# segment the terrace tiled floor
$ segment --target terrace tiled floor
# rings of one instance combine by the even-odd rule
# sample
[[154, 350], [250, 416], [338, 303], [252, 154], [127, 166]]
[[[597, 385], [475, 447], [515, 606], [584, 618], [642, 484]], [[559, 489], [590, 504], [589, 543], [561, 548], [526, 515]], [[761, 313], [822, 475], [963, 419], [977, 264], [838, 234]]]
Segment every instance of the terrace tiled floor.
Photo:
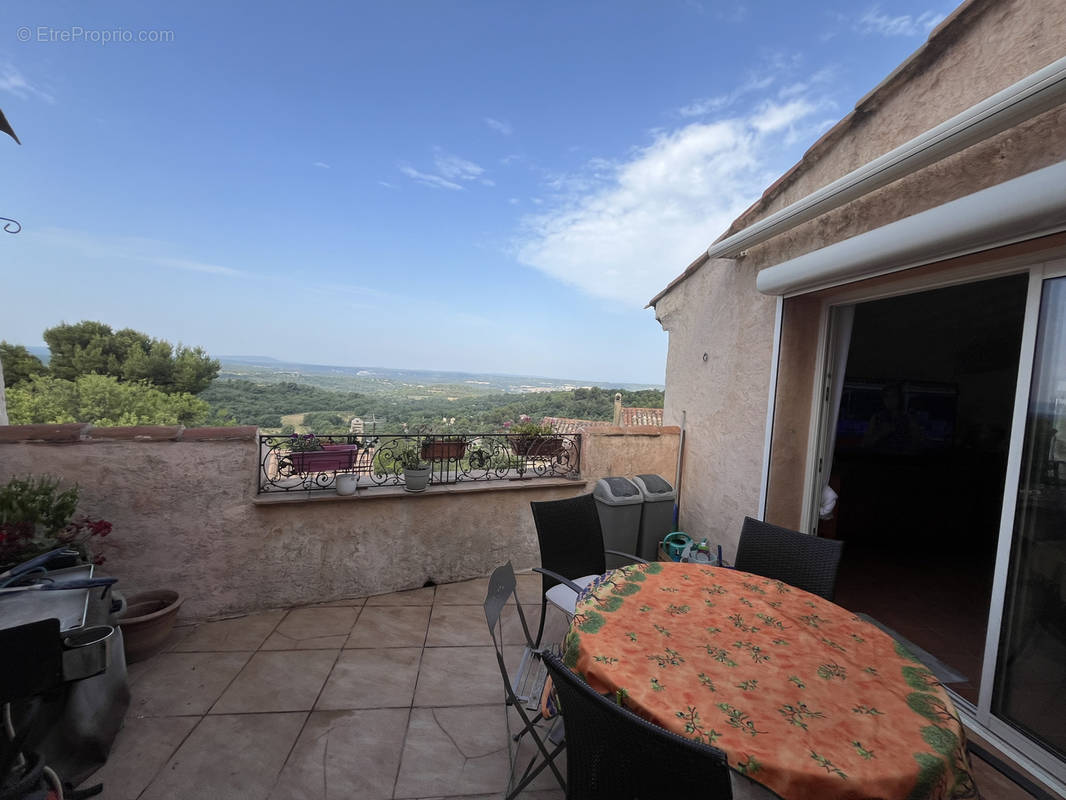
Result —
[[[211, 798], [217, 800], [269, 799], [501, 797], [509, 780], [510, 758], [503, 690], [482, 609], [487, 578], [450, 585], [264, 613], [179, 628], [164, 652], [130, 668], [132, 704], [109, 760], [86, 784], [103, 783], [106, 800]], [[519, 575], [519, 593], [533, 625], [539, 618], [540, 576]], [[553, 777], [545, 771], [523, 796], [539, 800], [555, 800], [564, 797]], [[505, 639], [515, 646], [522, 638], [514, 610], [505, 622]]]
[[[503, 691], [482, 609], [487, 578], [448, 585], [258, 614], [179, 628], [164, 653], [130, 667], [132, 704], [109, 760], [86, 784], [103, 783], [105, 800], [187, 800], [307, 800], [401, 798], [501, 798], [509, 778], [508, 719], [502, 701]], [[975, 776], [984, 798], [1023, 800], [1031, 796], [975, 758]], [[520, 597], [532, 626], [539, 620], [540, 576], [518, 575]], [[547, 770], [521, 796], [533, 800], [561, 800], [563, 793]], [[505, 623], [506, 655], [520, 655], [522, 635], [513, 611]], [[560, 638], [566, 622], [550, 610], [545, 641]], [[526, 741], [520, 756], [533, 753]], [[565, 773], [565, 753], [557, 762]]]

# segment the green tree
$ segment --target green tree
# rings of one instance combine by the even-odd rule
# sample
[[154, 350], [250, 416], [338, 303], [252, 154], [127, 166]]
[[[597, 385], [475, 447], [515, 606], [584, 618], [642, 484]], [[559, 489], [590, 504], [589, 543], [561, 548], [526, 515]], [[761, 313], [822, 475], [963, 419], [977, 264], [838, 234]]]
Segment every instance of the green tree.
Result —
[[82, 375], [93, 374], [112, 376], [128, 382], [147, 381], [164, 392], [197, 394], [205, 389], [217, 375], [220, 364], [199, 347], [174, 346], [165, 340], [152, 338], [141, 332], [127, 328], [115, 332], [106, 324], [93, 321], [83, 321], [75, 324], [64, 323], [44, 331], [44, 338], [51, 351], [52, 374], [57, 378], [73, 380]]
[[225, 424], [229, 421], [212, 414], [210, 405], [190, 393], [166, 393], [144, 382], [121, 382], [113, 376], [91, 374], [79, 376], [73, 381], [47, 376], [37, 376], [7, 391], [7, 402], [11, 424], [87, 422], [102, 426], [135, 425], [201, 425], [208, 421]]
[[24, 346], [11, 344], [5, 341], [0, 340], [0, 362], [3, 366], [4, 381], [7, 387], [12, 387], [27, 380], [33, 375], [44, 375], [48, 371], [41, 360], [28, 351]]

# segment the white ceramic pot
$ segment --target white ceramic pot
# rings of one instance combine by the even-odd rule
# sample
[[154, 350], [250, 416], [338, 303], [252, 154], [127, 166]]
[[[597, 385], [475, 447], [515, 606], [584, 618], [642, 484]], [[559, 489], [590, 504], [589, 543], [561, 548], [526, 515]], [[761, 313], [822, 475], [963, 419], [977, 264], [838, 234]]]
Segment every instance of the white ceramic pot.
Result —
[[338, 495], [350, 496], [356, 494], [358, 486], [358, 475], [352, 474], [338, 474], [336, 477], [335, 488]]

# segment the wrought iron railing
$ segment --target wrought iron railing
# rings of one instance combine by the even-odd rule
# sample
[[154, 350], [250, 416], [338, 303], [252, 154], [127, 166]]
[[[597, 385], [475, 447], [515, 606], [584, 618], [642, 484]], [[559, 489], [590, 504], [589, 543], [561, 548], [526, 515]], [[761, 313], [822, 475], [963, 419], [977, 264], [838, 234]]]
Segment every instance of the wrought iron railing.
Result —
[[413, 450], [421, 461], [430, 466], [430, 485], [553, 477], [577, 477], [580, 473], [580, 434], [552, 434], [542, 435], [488, 433], [463, 435], [391, 434], [318, 435], [312, 440], [284, 435], [260, 435], [258, 494], [282, 492], [334, 491], [338, 475], [356, 475], [359, 489], [405, 485], [403, 454]]

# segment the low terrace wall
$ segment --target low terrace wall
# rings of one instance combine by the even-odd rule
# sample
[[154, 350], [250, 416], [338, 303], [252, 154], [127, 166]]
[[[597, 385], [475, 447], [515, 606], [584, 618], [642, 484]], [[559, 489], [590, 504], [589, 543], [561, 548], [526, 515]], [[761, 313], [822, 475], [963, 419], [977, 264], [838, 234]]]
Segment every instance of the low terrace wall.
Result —
[[679, 428], [597, 428], [583, 432], [580, 480], [550, 479], [432, 487], [419, 496], [398, 490], [361, 489], [356, 498], [304, 495], [260, 498], [255, 495], [258, 460], [257, 429], [250, 427], [183, 429], [179, 427], [98, 428], [75, 425], [0, 426], [0, 481], [29, 473], [54, 475], [82, 487], [79, 512], [111, 521], [115, 531], [102, 544], [106, 572], [120, 578], [119, 588], [127, 594], [154, 588], [176, 588], [185, 596], [184, 618], [206, 618], [418, 587], [429, 581], [443, 583], [484, 575], [509, 559], [518, 570], [539, 564], [539, 553], [528, 502], [564, 498], [591, 491], [599, 476], [657, 473], [672, 481], [679, 442]]

